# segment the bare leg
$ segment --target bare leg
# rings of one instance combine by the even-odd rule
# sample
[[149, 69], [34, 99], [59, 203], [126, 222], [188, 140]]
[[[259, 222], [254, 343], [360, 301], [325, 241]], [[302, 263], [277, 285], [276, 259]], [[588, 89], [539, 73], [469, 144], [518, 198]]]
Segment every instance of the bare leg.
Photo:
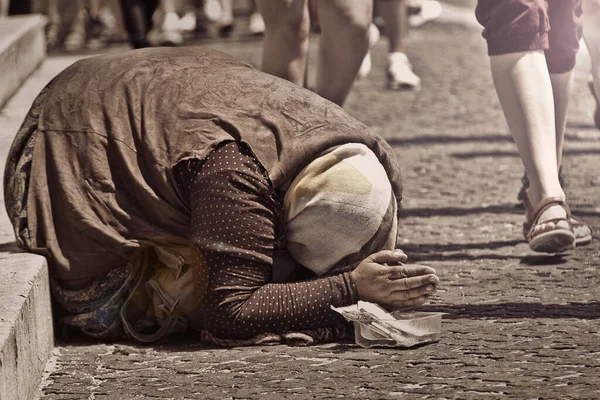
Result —
[[562, 163], [562, 158], [564, 139], [566, 128], [567, 112], [573, 85], [573, 71], [561, 74], [550, 74], [550, 76], [553, 92], [554, 99], [555, 119], [556, 140], [557, 162], [557, 166], [560, 170]]
[[221, 7], [222, 13], [222, 18], [227, 18], [225, 19], [233, 20], [233, 7], [232, 0], [220, 0]]
[[261, 70], [265, 72], [288, 80], [303, 87], [305, 75], [308, 52], [310, 22], [308, 13], [307, 0], [257, 0], [258, 6], [265, 23], [265, 38], [264, 36]]
[[369, 49], [369, 27], [371, 23], [373, 0], [318, 0], [317, 5], [317, 11], [321, 28], [321, 34], [315, 91], [320, 95], [342, 106], [350, 91], [362, 62]]
[[176, 6], [176, 2], [173, 0], [161, 0], [160, 3], [161, 8], [165, 15], [169, 13], [176, 13], [177, 11]]
[[592, 65], [591, 72], [596, 101], [595, 123], [598, 128], [600, 128], [600, 105], [597, 100], [600, 99], [600, 1], [596, 0], [584, 0], [583, 29], [584, 38], [588, 48]]
[[70, 26], [68, 35], [65, 38], [63, 46], [68, 51], [76, 51], [80, 50], [85, 46], [86, 40], [86, 33], [87, 13], [85, 7], [85, 0], [75, 0], [75, 10], [73, 15], [73, 19]]
[[393, 53], [397, 52], [404, 53], [404, 40], [408, 32], [407, 12], [405, 0], [386, 0], [378, 2], [381, 11], [381, 15], [383, 18], [385, 30], [385, 35], [387, 36], [389, 45], [389, 53]]
[[216, 22], [216, 25], [221, 35], [226, 36], [230, 34], [233, 30], [234, 26], [233, 11], [233, 7], [232, 0], [220, 0], [221, 12], [220, 16]]
[[[557, 141], [555, 123], [555, 105], [553, 99], [552, 84], [543, 51], [533, 51], [495, 56], [491, 56], [491, 68], [495, 87], [509, 127], [518, 149], [530, 182], [528, 193], [529, 199], [534, 206], [543, 199], [549, 197], [559, 197], [564, 199], [564, 193], [558, 179]], [[540, 223], [552, 218], [566, 217], [565, 210], [558, 206], [552, 206], [540, 216]], [[544, 224], [540, 224], [537, 228], [542, 229]]]
[[4, 17], [8, 14], [9, 4], [9, 0], [0, 0], [0, 17]]
[[384, 21], [385, 31], [389, 44], [387, 75], [388, 79], [388, 87], [392, 89], [411, 89], [420, 87], [420, 78], [412, 71], [412, 67], [404, 51], [404, 40], [408, 32], [407, 8], [404, 0], [386, 0], [379, 2], [382, 17]]
[[88, 0], [87, 4], [87, 8], [89, 13], [92, 18], [97, 19], [99, 15], [100, 11], [104, 5], [104, 0]]
[[46, 31], [46, 44], [49, 49], [54, 48], [58, 43], [60, 35], [62, 19], [59, 10], [58, 4], [58, 0], [47, 0], [47, 6], [46, 13], [48, 20]]
[[58, 5], [58, 0], [48, 0], [47, 3], [46, 15], [47, 15], [49, 24], [50, 23], [54, 23], [59, 24], [61, 23], [61, 17]]

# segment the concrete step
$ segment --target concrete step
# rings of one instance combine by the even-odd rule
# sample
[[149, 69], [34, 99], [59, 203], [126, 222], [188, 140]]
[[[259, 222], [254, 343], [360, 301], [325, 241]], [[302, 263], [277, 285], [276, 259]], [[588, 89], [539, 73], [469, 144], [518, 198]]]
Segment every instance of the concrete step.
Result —
[[46, 18], [40, 15], [26, 15], [4, 18], [0, 18], [0, 109], [22, 84], [41, 63], [46, 56], [44, 29]]
[[0, 327], [0, 399], [13, 400], [26, 400], [34, 398], [46, 364], [54, 345], [54, 341], [47, 265], [44, 257], [20, 252], [12, 242], [0, 247]]

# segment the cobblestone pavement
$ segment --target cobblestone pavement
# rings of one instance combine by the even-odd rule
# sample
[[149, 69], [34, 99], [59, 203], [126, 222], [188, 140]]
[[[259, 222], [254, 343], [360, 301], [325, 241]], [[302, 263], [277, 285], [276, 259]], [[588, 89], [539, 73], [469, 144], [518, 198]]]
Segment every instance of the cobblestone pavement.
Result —
[[[420, 92], [393, 92], [385, 90], [385, 38], [375, 47], [373, 74], [356, 84], [345, 109], [384, 136], [394, 146], [403, 168], [406, 196], [400, 243], [412, 261], [435, 266], [442, 280], [441, 288], [426, 309], [447, 312], [440, 342], [411, 349], [361, 349], [352, 343], [332, 344], [303, 348], [281, 346], [226, 349], [201, 347], [188, 337], [169, 345], [149, 346], [84, 343], [57, 346], [39, 395], [46, 399], [119, 399], [228, 398], [232, 399], [337, 398], [393, 399], [398, 398], [501, 398], [600, 398], [600, 322], [600, 272], [600, 175], [600, 132], [592, 126], [593, 101], [586, 87], [589, 63], [584, 53], [580, 57], [566, 143], [565, 168], [568, 195], [575, 214], [589, 221], [595, 229], [595, 242], [564, 256], [541, 256], [529, 251], [521, 236], [522, 211], [515, 206], [522, 169], [493, 90], [484, 43], [477, 26], [434, 22], [410, 33], [408, 53], [424, 85]], [[260, 41], [243, 39], [208, 43], [257, 65], [260, 58]]]

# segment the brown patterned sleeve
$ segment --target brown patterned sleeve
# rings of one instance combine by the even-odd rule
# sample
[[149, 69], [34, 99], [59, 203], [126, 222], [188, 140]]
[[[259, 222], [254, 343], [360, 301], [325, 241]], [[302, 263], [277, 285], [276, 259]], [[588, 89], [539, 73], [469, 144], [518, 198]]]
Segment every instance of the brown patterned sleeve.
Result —
[[278, 213], [278, 207], [270, 182], [262, 168], [250, 152], [242, 145], [231, 142], [214, 151], [191, 179], [185, 179], [190, 186], [183, 191], [189, 191], [191, 198], [191, 239], [203, 253], [209, 265], [210, 284], [208, 297], [203, 303], [205, 328], [214, 335], [225, 338], [249, 338], [261, 333], [313, 329], [336, 324], [343, 321], [339, 315], [330, 309], [330, 305], [339, 306], [351, 304], [357, 301], [356, 287], [349, 273], [293, 283], [272, 283], [273, 254]]

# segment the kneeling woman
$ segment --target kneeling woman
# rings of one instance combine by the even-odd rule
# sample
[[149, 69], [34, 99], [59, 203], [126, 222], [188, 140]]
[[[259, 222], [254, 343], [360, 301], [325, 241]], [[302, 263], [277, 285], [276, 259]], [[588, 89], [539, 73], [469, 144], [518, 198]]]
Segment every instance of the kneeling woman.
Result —
[[300, 87], [266, 74], [217, 51], [190, 47], [140, 50], [85, 59], [64, 70], [39, 94], [13, 143], [5, 172], [5, 200], [19, 247], [48, 257], [57, 318], [63, 326], [80, 329], [88, 335], [108, 340], [130, 337], [147, 343], [188, 328], [199, 329], [205, 337], [217, 342], [231, 340], [255, 342], [269, 334], [286, 339], [291, 331], [318, 340], [330, 340], [343, 335], [344, 322], [329, 307], [349, 305], [360, 299], [395, 308], [422, 305], [439, 281], [433, 268], [403, 265], [406, 255], [396, 249], [397, 215], [401, 197], [401, 175], [388, 144], [335, 105]]

